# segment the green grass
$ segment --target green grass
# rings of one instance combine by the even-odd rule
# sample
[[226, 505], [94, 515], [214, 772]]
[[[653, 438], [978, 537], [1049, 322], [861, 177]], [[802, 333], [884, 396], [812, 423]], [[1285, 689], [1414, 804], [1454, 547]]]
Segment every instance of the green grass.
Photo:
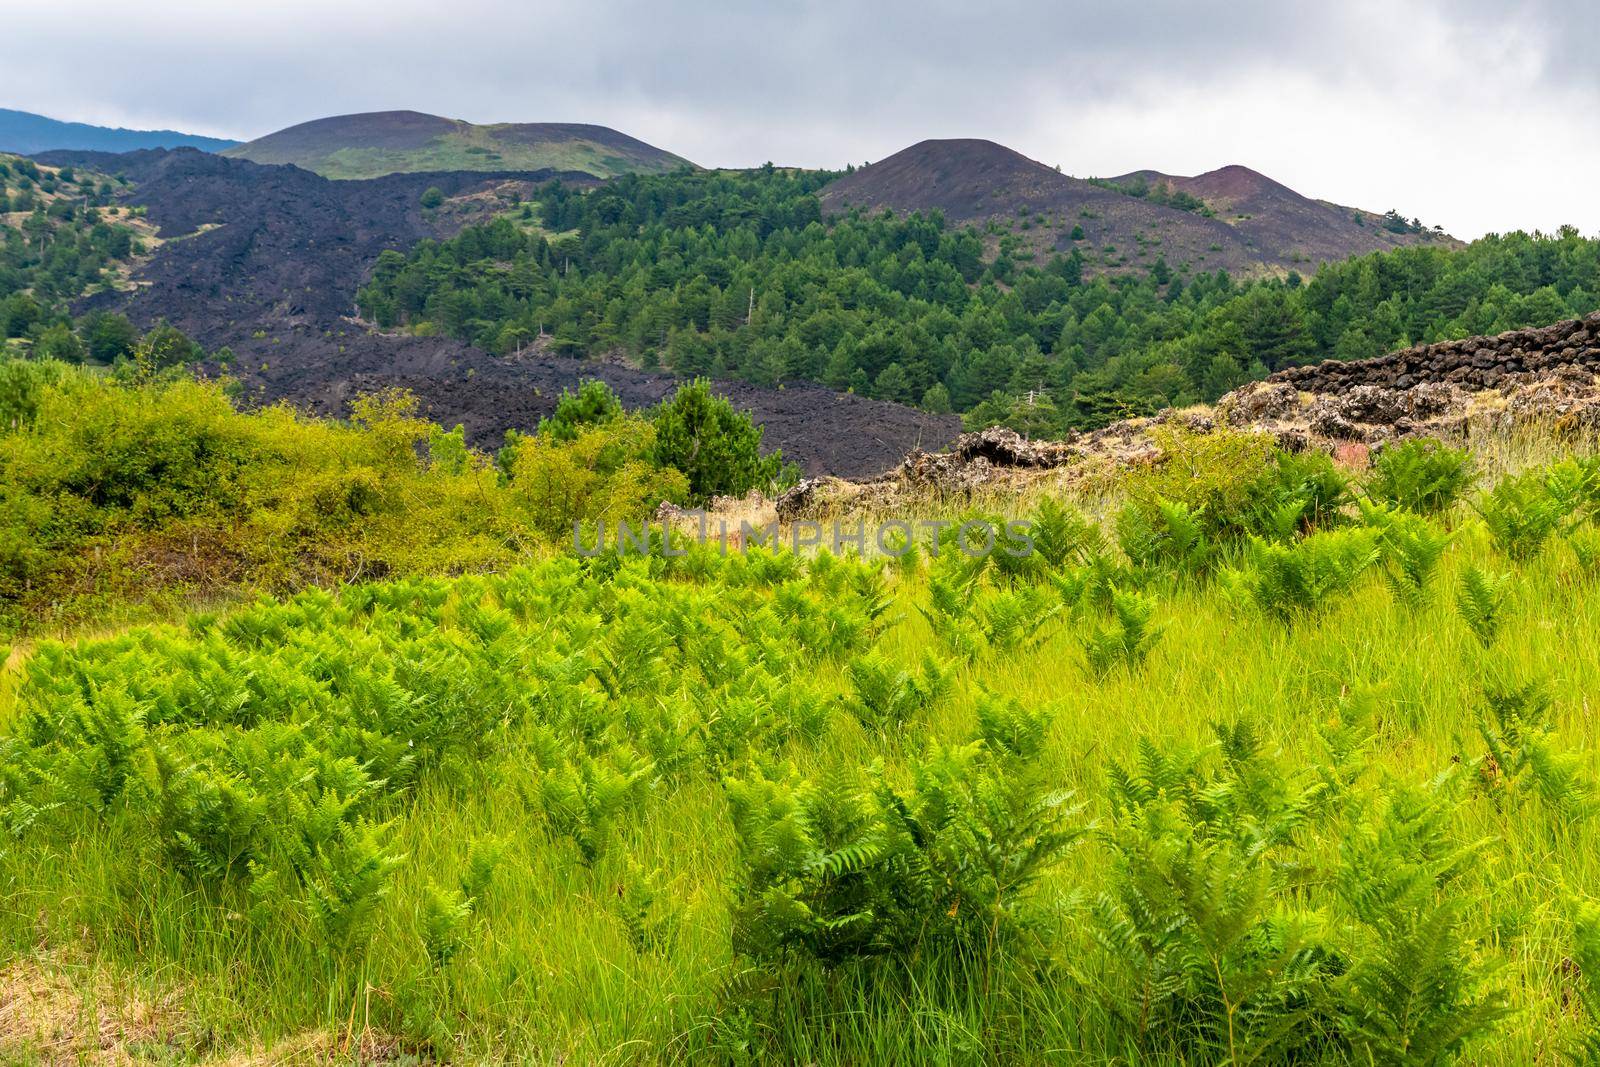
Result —
[[686, 163], [675, 156], [619, 153], [617, 149], [576, 136], [530, 144], [497, 138], [493, 127], [472, 127], [433, 139], [421, 148], [399, 150], [347, 147], [305, 159], [301, 165], [333, 179], [365, 179], [395, 173], [466, 170], [491, 171], [551, 170], [584, 172], [603, 179], [626, 173], [659, 173]]
[[[614, 576], [558, 559], [499, 576], [415, 583], [374, 611], [361, 589], [251, 609], [225, 637], [211, 618], [43, 652], [0, 677], [0, 735], [14, 733], [0, 809], [17, 828], [17, 798], [61, 803], [0, 843], [0, 959], [45, 960], [171, 998], [159, 1056], [200, 1061], [232, 1049], [272, 1049], [303, 1035], [392, 1035], [400, 1048], [456, 1060], [612, 1063], [671, 1060], [812, 1062], [1170, 1062], [1171, 1047], [1141, 1040], [1107, 1013], [1089, 902], [1115, 882], [1109, 769], [1136, 761], [1141, 741], [1209, 749], [1215, 723], [1254, 720], [1272, 759], [1292, 768], [1315, 761], [1321, 733], [1356, 704], [1369, 710], [1374, 796], [1453, 771], [1462, 777], [1449, 825], [1456, 840], [1485, 844], [1458, 884], [1473, 959], [1489, 966], [1512, 1011], [1463, 1049], [1468, 1063], [1556, 1063], [1589, 1024], [1577, 1008], [1571, 909], [1600, 893], [1600, 843], [1593, 818], [1565, 817], [1538, 797], [1503, 788], [1481, 768], [1483, 687], [1495, 678], [1541, 679], [1554, 699], [1553, 741], [1592, 779], [1600, 738], [1600, 586], [1559, 538], [1526, 562], [1504, 558], [1468, 507], [1446, 517], [1458, 532], [1420, 610], [1400, 606], [1374, 570], [1318, 613], [1281, 621], [1231, 601], [1222, 582], [1147, 575], [1161, 633], [1144, 664], [1098, 676], [1085, 665], [1082, 642], [1096, 617], [1064, 610], [1022, 644], [959, 664], [952, 693], [895, 729], [869, 730], [851, 711], [847, 663], [870, 648], [911, 670], [941, 644], [930, 628], [927, 567], [882, 577], [891, 605], [878, 628], [868, 621], [873, 582], [854, 564], [767, 582], [736, 563], [655, 572], [636, 562]], [[981, 690], [1050, 714], [1039, 773], [1051, 788], [1071, 790], [1092, 833], [1027, 896], [1037, 923], [985, 969], [936, 948], [827, 969], [738, 956], [730, 910], [742, 869], [722, 780], [785, 772], [905, 783], [928, 745], [970, 739]], [[329, 953], [291, 891], [253, 919], [246, 875], [196, 878], [174, 859], [157, 817], [164, 784], [153, 757], [161, 745], [205, 766], [219, 761], [195, 736], [238, 739], [261, 724], [198, 683], [209, 655], [255, 686], [254, 713], [302, 724], [327, 752], [349, 744], [340, 679], [368, 669], [384, 677], [409, 655], [434, 664], [414, 685], [436, 703], [467, 691], [454, 715], [484, 715], [482, 731], [391, 725], [423, 764], [380, 786], [364, 814], [393, 822], [384, 847], [400, 860], [366, 930], [344, 951]], [[653, 752], [645, 725], [675, 722], [696, 740], [679, 766], [658, 762], [638, 796], [621, 804], [591, 863], [540, 793], [566, 760], [614, 760], [613, 750]], [[147, 705], [126, 790], [109, 801], [83, 799], [99, 772], [95, 744], [66, 737], [41, 748], [22, 725], [99, 701], [120, 685]], [[429, 886], [454, 886], [475, 843], [494, 840], [506, 850], [447, 964], [431, 965], [421, 930]], [[1498, 641], [1485, 651], [1454, 611], [1452, 590], [1468, 565], [1514, 574], [1510, 612]], [[1315, 830], [1301, 842], [1309, 870], [1289, 900], [1329, 909], [1340, 842]], [[682, 640], [629, 661], [627, 637], [660, 624]], [[310, 698], [272, 698], [279, 676], [316, 679]], [[642, 888], [655, 896], [630, 924], [617, 902]], [[775, 695], [790, 689], [818, 717], [807, 725]], [[755, 697], [758, 718], [741, 724], [733, 709], [741, 696]], [[1215, 1047], [1189, 1062], [1227, 1062]]]

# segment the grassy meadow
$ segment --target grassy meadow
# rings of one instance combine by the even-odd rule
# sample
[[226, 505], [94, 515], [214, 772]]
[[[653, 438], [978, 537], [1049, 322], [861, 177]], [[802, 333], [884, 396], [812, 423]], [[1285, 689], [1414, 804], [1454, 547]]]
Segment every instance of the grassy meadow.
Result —
[[1578, 1063], [1597, 1049], [1600, 967], [1595, 701], [1600, 700], [1600, 465], [1543, 442], [1462, 454], [1419, 446], [1356, 475], [1240, 435], [1176, 440], [1167, 464], [1007, 502], [1037, 540], [1026, 560], [919, 548], [899, 560], [763, 553], [581, 559], [554, 551], [490, 573], [336, 586], [85, 638], [22, 643], [0, 681], [0, 1062], [1440, 1063]]

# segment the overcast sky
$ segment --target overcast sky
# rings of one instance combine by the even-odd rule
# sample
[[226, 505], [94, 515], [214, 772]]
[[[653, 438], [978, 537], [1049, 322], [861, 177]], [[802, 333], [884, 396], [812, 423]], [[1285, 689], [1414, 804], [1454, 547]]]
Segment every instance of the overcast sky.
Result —
[[1190, 174], [1233, 162], [1252, 166], [1311, 196], [1380, 211], [1392, 207], [1463, 236], [1573, 224], [1594, 236], [1600, 228], [1600, 0], [1248, 0], [1107, 2], [991, 0], [789, 0], [782, 2], [595, 0], [144, 0], [54, 0], [6, 7], [0, 104], [66, 119], [142, 128], [161, 127], [245, 139], [325, 114], [407, 108], [476, 121], [582, 121], [609, 125], [705, 165], [789, 164], [830, 167], [880, 158], [925, 137], [985, 136], [1079, 176], [1118, 174], [1143, 167]]

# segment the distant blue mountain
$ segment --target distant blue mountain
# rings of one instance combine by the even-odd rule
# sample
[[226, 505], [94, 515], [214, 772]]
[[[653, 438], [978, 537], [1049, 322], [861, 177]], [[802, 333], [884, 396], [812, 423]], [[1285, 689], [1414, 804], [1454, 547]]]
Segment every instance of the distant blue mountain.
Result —
[[215, 152], [234, 146], [240, 142], [167, 130], [145, 131], [103, 127], [74, 122], [66, 122], [27, 112], [0, 108], [0, 151], [22, 154], [31, 154], [53, 150], [82, 150], [125, 152], [141, 149], [189, 147]]

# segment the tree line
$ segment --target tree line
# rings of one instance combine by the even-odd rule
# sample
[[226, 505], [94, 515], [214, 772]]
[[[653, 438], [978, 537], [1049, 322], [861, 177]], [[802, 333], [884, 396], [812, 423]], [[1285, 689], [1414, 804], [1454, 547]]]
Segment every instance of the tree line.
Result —
[[1374, 253], [1301, 275], [1244, 280], [1159, 259], [1144, 273], [1090, 274], [1076, 250], [1036, 263], [988, 254], [977, 230], [951, 227], [940, 214], [853, 214], [825, 221], [815, 194], [833, 174], [765, 168], [748, 172], [692, 172], [618, 178], [589, 193], [552, 181], [512, 215], [381, 258], [357, 303], [380, 327], [436, 330], [506, 355], [536, 342], [575, 357], [621, 351], [648, 367], [770, 384], [805, 380], [925, 408], [1028, 423], [1041, 432], [1097, 425], [1126, 414], [1205, 400], [1283, 367], [1330, 358], [1365, 358], [1404, 345], [1548, 323], [1600, 307], [1600, 243], [1577, 233], [1492, 235], [1461, 248], [1427, 246]]

